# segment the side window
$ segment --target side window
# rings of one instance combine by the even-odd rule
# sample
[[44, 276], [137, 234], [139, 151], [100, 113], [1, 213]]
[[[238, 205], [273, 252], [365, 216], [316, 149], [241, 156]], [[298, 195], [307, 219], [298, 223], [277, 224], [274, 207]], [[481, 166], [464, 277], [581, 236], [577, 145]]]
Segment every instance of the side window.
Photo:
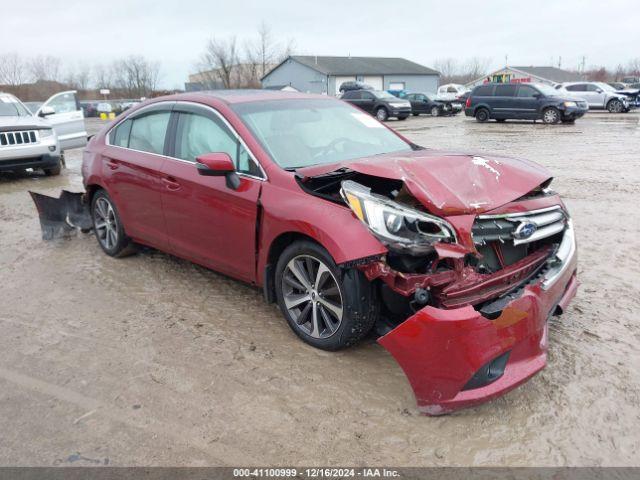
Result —
[[480, 86], [476, 88], [472, 94], [475, 96], [492, 96], [492, 94], [493, 86], [487, 85], [483, 85], [485, 86]]
[[180, 113], [177, 129], [176, 148], [175, 157], [195, 163], [197, 156], [207, 153], [216, 153], [223, 152], [228, 154], [233, 161], [238, 172], [261, 176], [259, 169], [243, 146], [232, 134], [222, 122], [213, 118], [191, 113]]
[[359, 92], [357, 91], [348, 91], [344, 93], [342, 98], [345, 99], [355, 99], [359, 98], [358, 95]]
[[447, 89], [447, 93], [458, 93], [455, 87], [451, 86]]
[[170, 112], [159, 112], [152, 113], [135, 118], [131, 127], [130, 133], [129, 148], [141, 151], [158, 154], [163, 154], [166, 133], [170, 116]]
[[360, 98], [366, 100], [373, 100], [374, 98], [373, 94], [370, 93], [365, 91], [360, 91]]
[[577, 84], [575, 85], [570, 85], [566, 87], [566, 90], [569, 91], [586, 91], [583, 84]]
[[495, 92], [495, 96], [506, 97], [511, 97], [515, 96], [515, 92], [517, 87], [517, 85], [513, 84], [503, 84], [505, 85], [500, 85], [496, 86]]
[[132, 124], [132, 120], [126, 120], [111, 131], [109, 135], [109, 143], [114, 146], [125, 147], [126, 149], [129, 145], [129, 140], [131, 129]]
[[79, 110], [75, 94], [71, 93], [66, 93], [55, 96], [45, 105], [52, 107], [55, 111], [56, 114], [72, 112]]
[[517, 97], [524, 98], [532, 98], [536, 96], [539, 92], [535, 89], [529, 86], [521, 85], [518, 90]]
[[419, 100], [418, 96], [417, 96], [414, 94], [407, 94], [405, 98], [409, 101], [415, 101]]
[[599, 90], [601, 90], [599, 86], [592, 84], [587, 84], [586, 87], [587, 87], [586, 90], [592, 92], [596, 92]]

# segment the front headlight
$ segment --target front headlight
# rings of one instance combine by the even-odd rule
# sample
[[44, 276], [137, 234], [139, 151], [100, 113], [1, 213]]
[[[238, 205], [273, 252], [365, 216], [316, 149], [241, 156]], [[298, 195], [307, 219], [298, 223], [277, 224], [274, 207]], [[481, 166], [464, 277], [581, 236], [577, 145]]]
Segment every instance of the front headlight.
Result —
[[564, 104], [565, 107], [576, 107], [577, 105], [577, 103], [573, 101], [565, 101]]
[[456, 237], [453, 227], [442, 219], [400, 204], [380, 195], [373, 194], [369, 188], [350, 180], [342, 181], [341, 195], [357, 217], [367, 226], [374, 236], [391, 250], [414, 254], [423, 254], [431, 250], [434, 243], [439, 241], [456, 242]]
[[51, 129], [41, 129], [39, 132], [40, 138], [45, 138], [49, 137], [53, 135], [53, 130]]

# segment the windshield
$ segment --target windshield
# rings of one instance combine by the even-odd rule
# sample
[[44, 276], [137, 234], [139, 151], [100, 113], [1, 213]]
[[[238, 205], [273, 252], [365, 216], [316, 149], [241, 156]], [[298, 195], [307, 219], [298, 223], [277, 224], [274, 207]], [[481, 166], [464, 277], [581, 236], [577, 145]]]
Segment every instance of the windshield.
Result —
[[596, 82], [596, 85], [605, 91], [615, 91], [616, 89], [609, 85], [605, 83], [601, 82]]
[[558, 96], [560, 92], [548, 85], [544, 84], [534, 84], [533, 86], [546, 96]]
[[372, 91], [373, 95], [380, 99], [387, 99], [392, 98], [390, 99], [398, 98], [393, 95], [385, 91]]
[[324, 99], [291, 99], [237, 104], [232, 107], [276, 163], [283, 168], [292, 169], [315, 165], [335, 163], [347, 160], [369, 156], [402, 151], [411, 151], [411, 146], [371, 116], [341, 101]]
[[31, 115], [29, 111], [14, 97], [12, 95], [4, 94], [0, 94], [0, 116], [27, 116]]

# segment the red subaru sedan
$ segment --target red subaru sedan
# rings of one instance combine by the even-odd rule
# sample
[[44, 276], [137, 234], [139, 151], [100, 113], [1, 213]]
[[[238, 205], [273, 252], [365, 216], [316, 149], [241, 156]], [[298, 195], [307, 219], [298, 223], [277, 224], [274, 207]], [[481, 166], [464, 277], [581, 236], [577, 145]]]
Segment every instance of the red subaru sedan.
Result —
[[151, 246], [263, 288], [266, 301], [277, 302], [289, 326], [302, 340], [320, 349], [335, 350], [353, 345], [373, 330], [406, 373], [422, 412], [435, 415], [487, 401], [521, 384], [546, 365], [548, 317], [562, 312], [576, 293], [576, 245], [570, 216], [557, 193], [550, 189], [550, 172], [533, 163], [502, 157], [434, 151], [414, 144], [364, 112], [338, 99], [304, 94], [245, 90], [187, 94], [157, 98], [130, 110], [92, 139], [84, 154], [82, 171], [96, 236], [105, 253], [114, 257], [129, 254], [137, 243]]

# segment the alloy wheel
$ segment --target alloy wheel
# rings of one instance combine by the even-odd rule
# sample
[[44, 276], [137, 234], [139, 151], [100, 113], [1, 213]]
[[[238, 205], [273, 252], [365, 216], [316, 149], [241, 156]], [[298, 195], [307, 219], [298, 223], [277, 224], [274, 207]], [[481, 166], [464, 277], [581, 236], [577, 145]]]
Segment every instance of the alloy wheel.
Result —
[[558, 119], [558, 114], [556, 110], [552, 109], [549, 109], [544, 112], [543, 122], [550, 124], [557, 123]]
[[100, 197], [95, 201], [94, 216], [94, 225], [97, 239], [106, 250], [112, 250], [118, 241], [118, 224], [114, 209], [110, 202], [105, 197]]
[[285, 307], [299, 330], [312, 337], [321, 339], [330, 337], [338, 330], [343, 318], [343, 305], [342, 294], [337, 281], [330, 269], [321, 260], [309, 255], [299, 255], [290, 260], [284, 270], [282, 277], [282, 293]]

